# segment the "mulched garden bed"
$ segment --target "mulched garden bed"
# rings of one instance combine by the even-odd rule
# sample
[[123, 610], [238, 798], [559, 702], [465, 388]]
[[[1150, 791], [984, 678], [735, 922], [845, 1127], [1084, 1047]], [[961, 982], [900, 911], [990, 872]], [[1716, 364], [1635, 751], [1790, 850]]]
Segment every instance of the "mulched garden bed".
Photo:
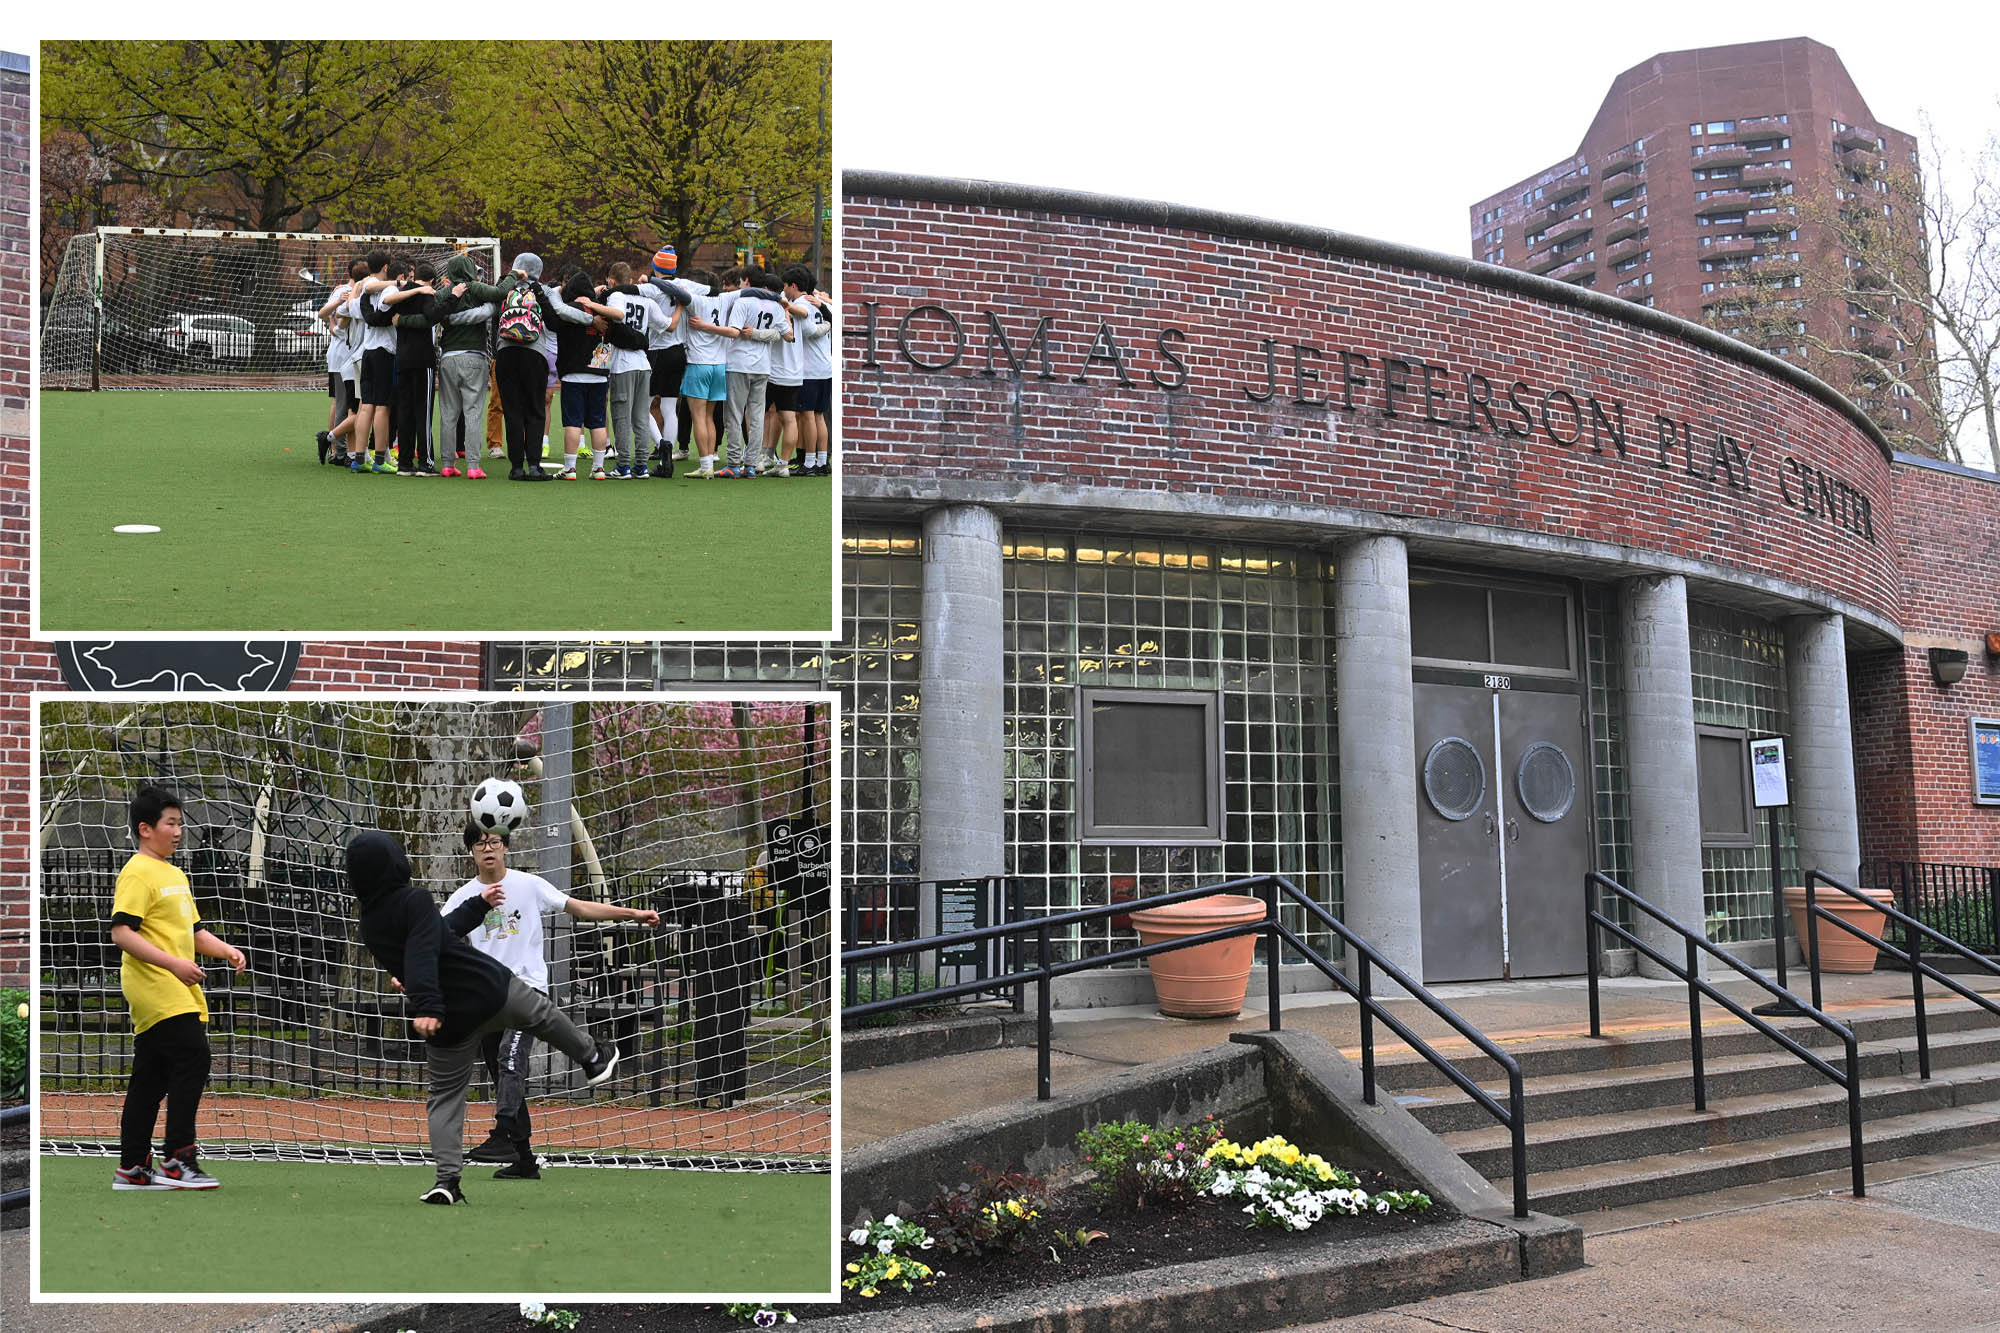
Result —
[[[1456, 1215], [1440, 1204], [1421, 1214], [1394, 1213], [1328, 1217], [1306, 1232], [1247, 1226], [1239, 1201], [1207, 1198], [1187, 1208], [1122, 1215], [1099, 1211], [1096, 1198], [1080, 1188], [1054, 1195], [1022, 1251], [998, 1254], [984, 1261], [956, 1261], [933, 1250], [922, 1257], [947, 1276], [909, 1294], [889, 1287], [870, 1300], [846, 1292], [840, 1305], [789, 1305], [802, 1325], [835, 1315], [951, 1304], [970, 1306], [992, 1296], [1061, 1283], [1078, 1282], [1213, 1258], [1274, 1255], [1323, 1247], [1338, 1240], [1405, 1231], [1451, 1219]], [[710, 1307], [662, 1305], [570, 1305], [556, 1298], [548, 1305], [579, 1310], [578, 1333], [706, 1333], [748, 1327]], [[528, 1328], [514, 1306], [431, 1306], [417, 1326], [421, 1333], [517, 1333]], [[1066, 1248], [1054, 1239], [1060, 1232], [1073, 1236], [1081, 1228], [1109, 1233], [1082, 1248]], [[1364, 1175], [1360, 1184], [1370, 1192], [1393, 1187], [1383, 1176]], [[856, 1247], [842, 1243], [843, 1263], [854, 1255]]]

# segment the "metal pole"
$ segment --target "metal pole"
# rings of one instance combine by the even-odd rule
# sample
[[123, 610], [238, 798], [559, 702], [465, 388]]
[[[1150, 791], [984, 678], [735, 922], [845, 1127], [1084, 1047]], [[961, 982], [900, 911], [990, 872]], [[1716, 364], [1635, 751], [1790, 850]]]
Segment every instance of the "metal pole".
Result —
[[1848, 1113], [1850, 1132], [1850, 1153], [1853, 1197], [1865, 1198], [1864, 1165], [1857, 1043], [1851, 1032], [1845, 1039], [1847, 1070]]
[[93, 317], [90, 391], [100, 391], [104, 265], [105, 237], [100, 233], [94, 236]]
[[1819, 922], [1816, 904], [1814, 877], [1817, 871], [1807, 873], [1805, 880], [1805, 893], [1807, 916], [1807, 927], [1811, 953], [1810, 968], [1812, 1004], [1815, 1009], [1824, 1010], [1822, 991], [1822, 964], [1819, 939]]
[[1363, 1101], [1371, 1106], [1376, 1102], [1374, 1035], [1371, 988], [1371, 965], [1369, 955], [1357, 946], [1359, 961], [1359, 997], [1362, 1045]]
[[1052, 1096], [1051, 1077], [1051, 976], [1049, 970], [1049, 933], [1047, 925], [1044, 921], [1039, 927], [1037, 935], [1037, 957], [1039, 973], [1037, 980], [1038, 998], [1038, 1100], [1050, 1100]]
[[1529, 1217], [1525, 1138], [1525, 1113], [1522, 1074], [1518, 1067], [1509, 1071], [1510, 1125], [1515, 1218]]
[[1281, 941], [1278, 931], [1279, 922], [1277, 878], [1268, 876], [1263, 887], [1268, 919], [1266, 933], [1268, 1009], [1268, 1030], [1275, 1032], [1281, 1030], [1281, 979], [1280, 975]]
[[1599, 959], [1599, 935], [1596, 904], [1597, 891], [1595, 883], [1586, 875], [1584, 882], [1586, 905], [1586, 956], [1588, 980], [1590, 1035], [1594, 1038], [1601, 1038], [1599, 983], [1600, 964]]
[[1698, 968], [1697, 947], [1691, 937], [1685, 942], [1691, 1045], [1691, 1062], [1694, 1087], [1694, 1107], [1698, 1112], [1706, 1109], [1705, 1076], [1699, 992], [1694, 983]]
[[1771, 890], [1772, 936], [1775, 959], [1775, 977], [1777, 985], [1788, 997], [1753, 1007], [1752, 1013], [1769, 1016], [1801, 1016], [1804, 1012], [1790, 996], [1788, 981], [1784, 926], [1784, 910], [1781, 885], [1780, 845], [1777, 818], [1779, 806], [1766, 807], [1769, 845], [1769, 874]]
[[1920, 1079], [1928, 1080], [1932, 1077], [1927, 1027], [1923, 972], [1921, 959], [1922, 933], [1913, 927], [1907, 927], [1905, 931], [1912, 983], [1914, 1009], [1920, 1068]]

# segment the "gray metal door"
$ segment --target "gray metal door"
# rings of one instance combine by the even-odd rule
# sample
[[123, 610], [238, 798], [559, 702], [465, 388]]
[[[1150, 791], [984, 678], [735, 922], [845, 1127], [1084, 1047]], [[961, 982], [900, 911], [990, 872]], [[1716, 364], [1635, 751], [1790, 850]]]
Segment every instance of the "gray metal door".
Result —
[[1581, 883], [1589, 862], [1584, 733], [1577, 693], [1422, 681], [1414, 685], [1418, 748], [1420, 881], [1425, 980], [1431, 982], [1570, 974], [1584, 970]]

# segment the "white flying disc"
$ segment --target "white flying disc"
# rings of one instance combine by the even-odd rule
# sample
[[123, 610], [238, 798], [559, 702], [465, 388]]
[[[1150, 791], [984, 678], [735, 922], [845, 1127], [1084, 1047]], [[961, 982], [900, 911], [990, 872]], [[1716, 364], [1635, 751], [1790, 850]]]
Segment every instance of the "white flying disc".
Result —
[[114, 527], [114, 532], [124, 534], [145, 534], [156, 533], [162, 530], [158, 526], [145, 524], [123, 524]]

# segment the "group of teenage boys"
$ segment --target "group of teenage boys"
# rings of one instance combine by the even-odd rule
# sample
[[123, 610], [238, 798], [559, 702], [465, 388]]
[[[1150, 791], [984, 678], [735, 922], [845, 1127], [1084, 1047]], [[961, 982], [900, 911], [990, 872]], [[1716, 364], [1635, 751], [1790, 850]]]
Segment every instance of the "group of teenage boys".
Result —
[[[470, 255], [453, 255], [439, 274], [429, 263], [376, 250], [358, 259], [318, 313], [328, 327], [329, 426], [316, 436], [319, 460], [360, 472], [483, 478], [479, 431], [491, 397], [498, 402], [511, 481], [671, 477], [675, 459], [695, 458], [697, 479], [831, 475], [832, 300], [803, 265], [775, 274], [753, 267], [680, 272], [672, 246], [655, 253], [643, 279], [622, 261], [610, 265], [601, 281], [576, 268], [559, 284], [546, 283], [542, 258], [523, 252], [497, 284], [482, 283]], [[560, 390], [563, 466], [553, 476], [545, 468], [549, 409]], [[441, 429], [431, 434], [434, 400]]]
[[[425, 1204], [462, 1204], [463, 1127], [470, 1076], [482, 1056], [496, 1087], [498, 1109], [494, 1131], [470, 1159], [505, 1162], [496, 1179], [537, 1179], [540, 1171], [530, 1144], [524, 1085], [531, 1038], [539, 1037], [572, 1058], [593, 1087], [609, 1078], [619, 1059], [615, 1047], [588, 1038], [549, 998], [541, 921], [543, 911], [563, 911], [583, 921], [630, 920], [657, 927], [658, 912], [566, 897], [543, 879], [506, 867], [507, 835], [467, 822], [463, 841], [477, 871], [440, 910], [429, 893], [413, 884], [408, 856], [396, 838], [374, 829], [357, 833], [347, 845], [347, 872], [362, 942], [408, 1001], [413, 1031], [424, 1041], [428, 1080], [427, 1118], [437, 1182], [419, 1197]], [[187, 876], [172, 862], [183, 835], [183, 808], [177, 794], [148, 785], [130, 802], [129, 821], [139, 849], [119, 872], [110, 935], [123, 954], [121, 983], [136, 1033], [112, 1187], [116, 1191], [209, 1190], [220, 1184], [200, 1166], [196, 1122], [211, 1063], [201, 956], [223, 960], [240, 975], [249, 964], [243, 952], [203, 928]], [[152, 1139], [163, 1101], [167, 1112], [162, 1159], [155, 1164]]]

